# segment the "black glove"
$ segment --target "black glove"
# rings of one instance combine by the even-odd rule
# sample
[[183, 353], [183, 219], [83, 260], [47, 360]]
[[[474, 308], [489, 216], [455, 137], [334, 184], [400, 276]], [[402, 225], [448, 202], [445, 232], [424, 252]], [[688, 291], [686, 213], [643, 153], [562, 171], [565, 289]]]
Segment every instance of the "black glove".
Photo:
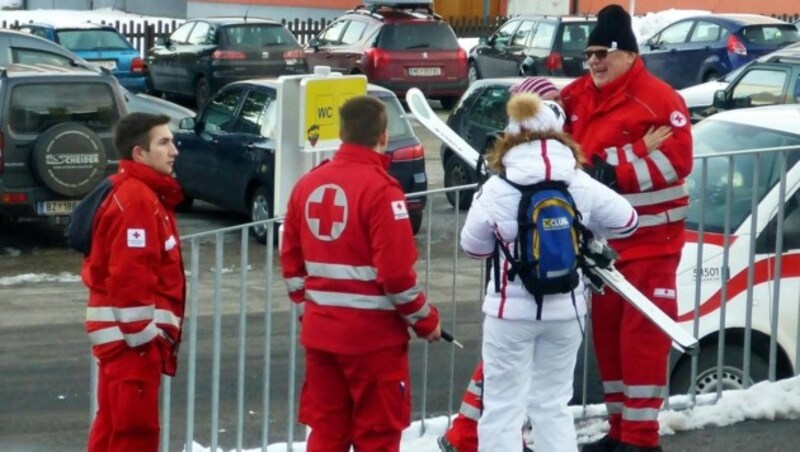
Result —
[[607, 186], [615, 191], [619, 191], [617, 181], [616, 168], [599, 158], [595, 157], [593, 160], [593, 165], [586, 170], [591, 177]]

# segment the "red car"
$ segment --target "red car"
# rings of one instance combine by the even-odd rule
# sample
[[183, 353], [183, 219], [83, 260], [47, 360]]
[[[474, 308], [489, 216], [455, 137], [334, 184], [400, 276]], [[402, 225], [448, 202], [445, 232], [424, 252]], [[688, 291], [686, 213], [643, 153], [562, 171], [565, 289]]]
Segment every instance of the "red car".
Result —
[[388, 88], [402, 99], [409, 88], [416, 87], [422, 90], [428, 98], [438, 99], [444, 108], [451, 109], [468, 86], [468, 71], [467, 54], [460, 46], [455, 34], [449, 24], [433, 13], [430, 2], [372, 1], [360, 6], [334, 21], [306, 45], [306, 58], [310, 71], [316, 66], [330, 66], [332, 70], [348, 74], [365, 74], [370, 82]]

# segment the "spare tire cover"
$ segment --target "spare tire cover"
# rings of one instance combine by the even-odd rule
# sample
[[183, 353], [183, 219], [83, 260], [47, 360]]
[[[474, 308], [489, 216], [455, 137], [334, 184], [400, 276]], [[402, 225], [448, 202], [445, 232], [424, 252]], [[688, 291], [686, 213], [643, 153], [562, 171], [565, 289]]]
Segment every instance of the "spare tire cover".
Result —
[[72, 197], [80, 196], [86, 194], [104, 178], [107, 165], [107, 155], [101, 140], [90, 128], [78, 123], [68, 122], [53, 126], [42, 133], [36, 142], [33, 152], [33, 162], [34, 172], [44, 185], [59, 194]]

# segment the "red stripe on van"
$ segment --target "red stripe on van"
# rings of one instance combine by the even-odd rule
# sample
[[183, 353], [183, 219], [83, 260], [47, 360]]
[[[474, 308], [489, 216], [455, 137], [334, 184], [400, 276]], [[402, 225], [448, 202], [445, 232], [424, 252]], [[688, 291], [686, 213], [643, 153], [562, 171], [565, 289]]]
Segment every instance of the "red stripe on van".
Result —
[[[754, 274], [754, 285], [765, 283], [772, 279], [772, 274], [774, 270], [775, 260], [774, 256], [755, 263]], [[747, 289], [747, 268], [745, 268], [731, 279], [728, 283], [727, 290], [728, 303], [729, 302]], [[800, 254], [789, 254], [783, 256], [781, 278], [800, 277]], [[721, 304], [721, 289], [699, 306], [700, 317], [704, 316], [720, 308]], [[694, 310], [691, 310], [677, 317], [677, 323], [693, 320], [694, 316]]]
[[[703, 237], [703, 243], [708, 244], [720, 246], [724, 246], [724, 234], [704, 232]], [[699, 235], [697, 231], [690, 230], [686, 230], [685, 235], [687, 243], [698, 243], [699, 239]], [[730, 235], [729, 238], [729, 244], [733, 244], [736, 240], [738, 236]]]

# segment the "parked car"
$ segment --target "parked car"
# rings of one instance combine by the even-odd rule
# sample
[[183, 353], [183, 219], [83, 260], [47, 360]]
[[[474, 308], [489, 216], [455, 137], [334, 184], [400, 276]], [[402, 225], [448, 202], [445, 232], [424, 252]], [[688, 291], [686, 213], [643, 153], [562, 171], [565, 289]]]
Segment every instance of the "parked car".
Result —
[[137, 112], [153, 114], [163, 114], [170, 118], [169, 128], [175, 133], [180, 129], [180, 121], [189, 117], [195, 117], [194, 111], [180, 105], [161, 98], [156, 97], [143, 93], [134, 93], [122, 88], [123, 95], [125, 100], [128, 113], [132, 113]]
[[641, 56], [649, 71], [677, 89], [716, 79], [752, 60], [792, 43], [800, 41], [800, 34], [792, 24], [766, 16], [743, 14], [713, 14], [692, 17], [677, 21], [660, 31], [640, 45]]
[[131, 91], [137, 92], [145, 90], [145, 79], [146, 69], [144, 61], [139, 53], [127, 39], [112, 26], [88, 23], [77, 24], [69, 26], [60, 26], [44, 23], [30, 23], [20, 27], [20, 31], [26, 32], [52, 41], [60, 45], [86, 60], [110, 71], [118, 79], [120, 84]]
[[512, 18], [505, 23], [485, 42], [473, 48], [469, 54], [469, 74], [470, 82], [483, 78], [510, 77], [525, 75], [576, 77], [585, 73], [583, 52], [587, 44], [589, 34], [596, 24], [596, 18], [587, 16], [540, 16], [523, 14]]
[[[273, 79], [255, 79], [230, 84], [217, 93], [198, 114], [197, 120], [187, 119], [182, 122], [182, 129], [174, 136], [180, 153], [175, 163], [176, 176], [190, 204], [192, 198], [203, 200], [229, 210], [248, 215], [251, 221], [264, 220], [272, 217], [272, 194], [274, 182], [274, 136], [277, 118], [277, 81]], [[390, 91], [375, 85], [368, 85], [368, 93], [381, 99], [387, 105], [389, 140], [387, 154], [392, 157], [390, 172], [400, 183], [407, 194], [427, 190], [423, 148], [412, 128], [397, 97]], [[408, 208], [413, 230], [417, 233], [421, 226], [425, 197], [408, 199]], [[267, 239], [266, 227], [252, 228], [252, 233], [259, 242], [265, 243]]]
[[[509, 96], [508, 89], [523, 78], [507, 77], [509, 78], [483, 79], [471, 84], [455, 107], [450, 113], [446, 122], [450, 128], [455, 131], [480, 153], [484, 153], [493, 143], [498, 133], [502, 131], [507, 124], [506, 105]], [[471, 184], [478, 181], [477, 173], [453, 151], [443, 144], [440, 150], [441, 161], [444, 169], [444, 187], [450, 187]], [[447, 192], [447, 199], [452, 206], [459, 205], [460, 209], [468, 209], [471, 204], [473, 192], [461, 190], [456, 201], [456, 192]], [[560, 89], [575, 79], [553, 77], [549, 79]]]
[[155, 47], [150, 50], [147, 62], [148, 71], [147, 78], [148, 88], [153, 95], [164, 93], [194, 97], [198, 106], [203, 106], [213, 94], [228, 83], [259, 77], [271, 77], [288, 74], [300, 74], [308, 72], [303, 49], [291, 32], [278, 22], [264, 19], [250, 18], [202, 18], [188, 21], [179, 26], [166, 40], [158, 40]]
[[126, 111], [125, 102], [117, 80], [111, 75], [81, 67], [65, 67], [55, 72], [50, 65], [23, 64], [0, 67], [0, 216], [6, 219], [60, 217], [70, 214], [80, 198], [91, 190], [107, 175], [116, 171], [117, 159], [113, 143], [113, 127]]
[[787, 104], [800, 103], [800, 43], [782, 49], [760, 58], [744, 67], [722, 90], [715, 91], [711, 108], [697, 109], [693, 115], [700, 118], [709, 116], [723, 110], [780, 104]]
[[318, 66], [330, 66], [333, 70], [348, 74], [364, 74], [370, 82], [387, 88], [402, 98], [410, 87], [418, 87], [430, 98], [439, 100], [445, 109], [450, 109], [467, 87], [467, 54], [461, 47], [450, 25], [430, 11], [430, 2], [415, 2], [411, 5], [395, 5], [402, 2], [366, 2], [367, 6], [359, 6], [335, 20], [306, 45], [306, 57], [311, 68]]
[[704, 118], [706, 110], [713, 105], [714, 93], [727, 87], [731, 81], [735, 79], [747, 65], [745, 65], [734, 70], [719, 79], [710, 80], [710, 81], [678, 90], [678, 93], [683, 97], [689, 111], [692, 123], [695, 123]]

